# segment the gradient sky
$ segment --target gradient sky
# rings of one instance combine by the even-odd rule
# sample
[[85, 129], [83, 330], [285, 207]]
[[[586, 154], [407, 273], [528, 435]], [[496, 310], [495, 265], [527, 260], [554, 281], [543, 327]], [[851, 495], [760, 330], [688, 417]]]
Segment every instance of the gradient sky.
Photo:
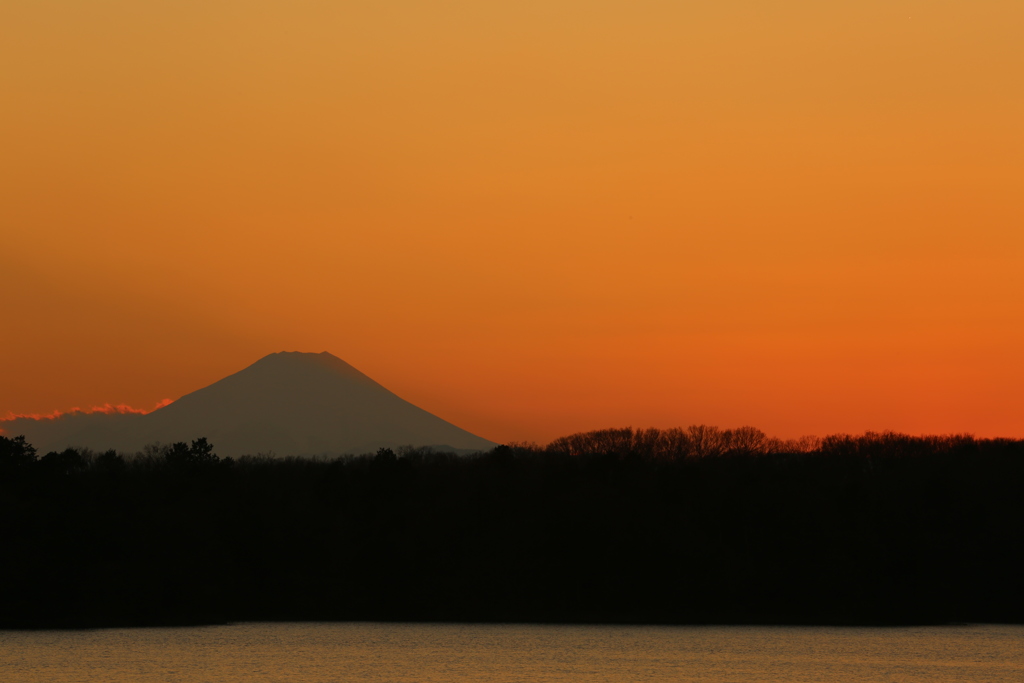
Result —
[[0, 415], [124, 403], [144, 408], [202, 387], [276, 350], [330, 351], [416, 404], [491, 440], [545, 440], [569, 432], [614, 426], [753, 425], [778, 436], [886, 429], [1024, 437], [1024, 4], [1018, 0], [898, 0], [422, 2], [5, 0], [0, 6], [0, 281], [4, 324], [0, 332]]

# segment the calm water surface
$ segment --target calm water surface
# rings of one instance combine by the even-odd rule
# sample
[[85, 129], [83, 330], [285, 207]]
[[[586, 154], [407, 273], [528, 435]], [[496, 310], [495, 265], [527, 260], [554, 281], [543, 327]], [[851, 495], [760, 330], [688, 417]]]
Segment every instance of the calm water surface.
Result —
[[986, 626], [898, 628], [672, 627], [377, 624], [356, 623], [252, 624], [209, 627], [30, 632], [0, 631], [0, 679], [7, 683], [64, 682], [144, 683], [160, 681], [191, 682], [263, 682], [414, 681], [418, 682], [499, 681], [641, 681], [762, 682], [911, 681], [980, 683], [1024, 680], [1024, 626]]

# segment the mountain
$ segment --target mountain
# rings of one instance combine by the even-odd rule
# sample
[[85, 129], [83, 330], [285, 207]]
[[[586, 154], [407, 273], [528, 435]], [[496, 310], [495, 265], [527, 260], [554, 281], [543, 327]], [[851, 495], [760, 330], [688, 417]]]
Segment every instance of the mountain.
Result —
[[497, 445], [451, 424], [405, 401], [331, 353], [280, 352], [266, 356], [248, 367], [148, 414], [76, 414], [41, 420], [21, 418], [0, 422], [6, 436], [22, 434], [42, 453], [71, 446], [134, 452], [151, 443], [170, 443], [206, 437], [221, 457], [262, 453], [280, 456], [358, 453], [374, 452], [381, 447], [424, 446], [460, 451], [488, 450]]

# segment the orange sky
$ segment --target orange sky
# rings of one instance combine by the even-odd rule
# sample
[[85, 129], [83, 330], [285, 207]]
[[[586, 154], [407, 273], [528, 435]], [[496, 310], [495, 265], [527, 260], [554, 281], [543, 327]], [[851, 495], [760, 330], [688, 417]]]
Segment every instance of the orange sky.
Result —
[[143, 407], [187, 393], [278, 350], [331, 351], [417, 405], [493, 440], [547, 440], [564, 433], [611, 426], [754, 425], [779, 436], [887, 429], [1024, 437], [1024, 4], [1018, 0], [534, 1], [499, 2], [182, 0], [149, 2], [8, 0], [0, 5], [0, 229], [3, 327], [0, 331], [0, 415], [123, 403]]

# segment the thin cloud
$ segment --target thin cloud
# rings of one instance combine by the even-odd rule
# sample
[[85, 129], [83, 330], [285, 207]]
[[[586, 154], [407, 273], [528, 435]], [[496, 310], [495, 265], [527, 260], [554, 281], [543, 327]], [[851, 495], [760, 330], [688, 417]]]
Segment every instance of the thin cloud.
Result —
[[127, 404], [113, 404], [107, 403], [100, 406], [94, 406], [86, 409], [75, 407], [67, 411], [55, 410], [51, 413], [46, 414], [32, 413], [25, 413], [17, 414], [10, 412], [0, 422], [6, 422], [21, 419], [28, 419], [40, 421], [45, 420], [55, 420], [64, 416], [96, 414], [147, 414], [173, 403], [173, 399], [165, 398], [160, 401], [151, 409], [136, 408]]

